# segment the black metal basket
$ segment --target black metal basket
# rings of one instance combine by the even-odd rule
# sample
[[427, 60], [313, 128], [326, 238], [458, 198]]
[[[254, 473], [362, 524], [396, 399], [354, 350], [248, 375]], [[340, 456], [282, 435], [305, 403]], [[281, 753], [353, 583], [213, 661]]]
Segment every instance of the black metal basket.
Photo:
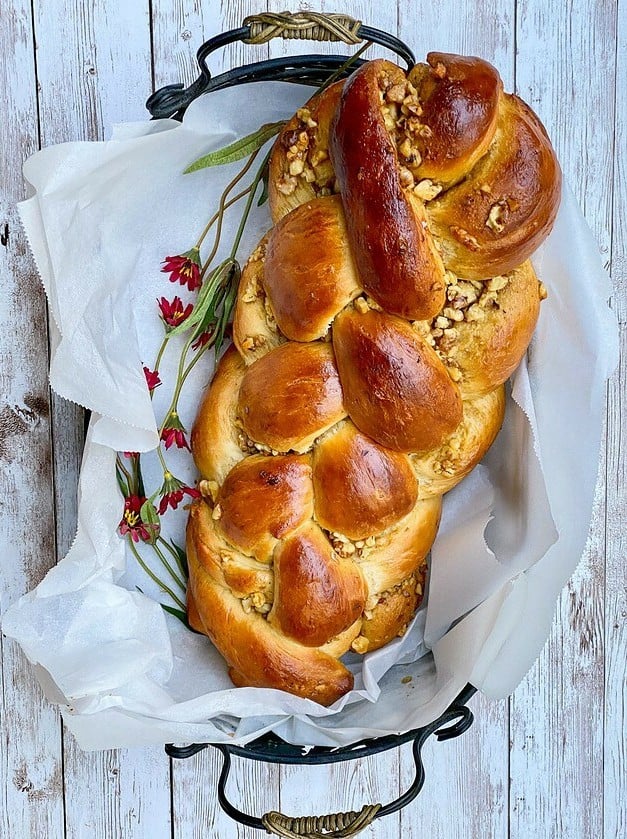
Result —
[[[422, 748], [429, 737], [434, 734], [439, 741], [454, 738], [464, 733], [474, 721], [467, 703], [477, 690], [468, 684], [442, 715], [428, 725], [405, 733], [363, 740], [341, 748], [315, 747], [304, 753], [302, 748], [288, 743], [271, 732], [243, 746], [215, 743], [192, 744], [185, 746], [166, 745], [165, 750], [169, 756], [179, 759], [188, 758], [211, 745], [222, 753], [223, 764], [217, 788], [219, 804], [229, 816], [240, 823], [284, 837], [352, 837], [376, 819], [399, 810], [411, 802], [419, 793], [426, 779], [421, 756]], [[416, 770], [414, 781], [406, 792], [388, 804], [367, 804], [359, 811], [320, 816], [290, 817], [272, 811], [258, 818], [240, 811], [227, 799], [226, 788], [232, 756], [274, 763], [318, 765], [367, 757], [411, 741]], [[405, 43], [389, 34], [367, 26], [345, 15], [300, 12], [278, 14], [266, 13], [246, 18], [241, 27], [214, 37], [201, 46], [197, 53], [200, 75], [187, 89], [181, 84], [168, 85], [152, 94], [146, 104], [153, 118], [171, 117], [180, 120], [189, 104], [202, 94], [236, 85], [258, 81], [277, 80], [316, 86], [323, 84], [331, 78], [344, 78], [364, 62], [358, 57], [347, 67], [347, 55], [301, 55], [268, 60], [241, 66], [212, 78], [206, 62], [212, 52], [232, 42], [263, 43], [275, 37], [322, 41], [341, 41], [354, 46], [362, 42], [376, 43], [393, 51], [406, 62], [408, 69], [415, 64], [413, 53]]]

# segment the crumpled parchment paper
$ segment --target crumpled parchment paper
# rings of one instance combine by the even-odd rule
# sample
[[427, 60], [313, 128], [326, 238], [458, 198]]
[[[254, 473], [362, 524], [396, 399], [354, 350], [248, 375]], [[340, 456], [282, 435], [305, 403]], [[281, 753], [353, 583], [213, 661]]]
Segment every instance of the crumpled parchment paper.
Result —
[[[494, 698], [512, 692], [537, 656], [549, 632], [557, 597], [581, 556], [587, 534], [597, 470], [606, 380], [617, 360], [617, 324], [607, 304], [611, 289], [594, 241], [570, 192], [566, 189], [554, 231], [532, 261], [549, 291], [528, 356], [513, 378], [505, 425], [484, 462], [445, 498], [442, 523], [432, 553], [428, 597], [405, 636], [363, 659], [348, 655], [356, 689], [329, 708], [274, 690], [232, 687], [224, 661], [206, 638], [190, 632], [156, 602], [168, 599], [144, 573], [117, 532], [123, 501], [115, 479], [115, 451], [151, 452], [158, 443], [157, 427], [168, 405], [181, 339], [174, 339], [159, 368], [163, 386], [150, 398], [141, 366], [152, 366], [163, 333], [155, 299], [186, 293], [159, 271], [164, 257], [189, 250], [241, 163], [182, 174], [194, 159], [272, 121], [288, 117], [312, 92], [305, 87], [267, 82], [214, 93], [192, 103], [181, 125], [170, 119], [115, 127], [111, 141], [67, 143], [42, 150], [27, 161], [24, 172], [35, 194], [20, 205], [20, 214], [48, 296], [53, 327], [50, 381], [55, 391], [93, 411], [80, 475], [78, 533], [70, 552], [38, 587], [10, 607], [3, 622], [3, 632], [21, 643], [51, 701], [59, 703], [65, 720], [85, 749], [100, 749], [152, 743], [203, 741], [244, 743], [269, 730], [302, 745], [343, 745], [366, 737], [406, 731], [434, 720], [469, 681]], [[189, 430], [213, 365], [208, 353], [189, 376], [180, 405], [180, 417]], [[253, 212], [238, 253], [242, 264], [270, 223], [267, 206]], [[177, 476], [193, 485], [195, 471], [187, 451], [168, 451], [168, 464]], [[186, 511], [180, 508], [164, 517], [164, 534], [183, 545]], [[241, 211], [229, 210], [218, 258], [227, 254]], [[142, 457], [147, 487], [162, 483], [155, 453]], [[141, 554], [159, 572], [149, 549]]]

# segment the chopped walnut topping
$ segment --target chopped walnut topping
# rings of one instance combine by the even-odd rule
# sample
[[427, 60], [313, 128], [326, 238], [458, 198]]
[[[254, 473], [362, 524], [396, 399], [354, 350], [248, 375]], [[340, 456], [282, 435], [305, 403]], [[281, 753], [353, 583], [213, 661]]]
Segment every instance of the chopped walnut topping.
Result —
[[505, 224], [509, 208], [505, 200], [501, 200], [492, 205], [485, 225], [496, 233], [501, 233], [505, 227]]
[[397, 84], [388, 88], [385, 92], [385, 99], [389, 102], [402, 103], [406, 97], [406, 88], [405, 84]]
[[208, 480], [201, 480], [198, 485], [201, 495], [206, 498], [211, 498], [211, 500], [215, 501], [219, 490], [219, 486], [216, 481]]
[[358, 654], [364, 654], [368, 651], [369, 645], [369, 640], [362, 635], [360, 635], [355, 638], [351, 644], [351, 648]]
[[298, 176], [304, 171], [305, 165], [302, 159], [298, 158], [291, 161], [289, 165], [289, 171], [290, 175], [294, 176]]
[[266, 247], [266, 243], [258, 245], [256, 249], [252, 252], [249, 258], [248, 262], [254, 262], [262, 260], [265, 256]]
[[466, 310], [465, 319], [470, 322], [476, 322], [484, 320], [486, 316], [484, 311], [479, 304], [475, 304]]
[[217, 521], [221, 518], [222, 514], [222, 509], [220, 504], [216, 504], [213, 509], [212, 514], [212, 519]]
[[328, 159], [328, 151], [325, 149], [321, 149], [319, 148], [312, 152], [309, 157], [309, 161], [312, 166], [315, 167]]
[[480, 245], [476, 238], [463, 228], [456, 226], [451, 226], [450, 229], [451, 235], [459, 242], [473, 252], [480, 250]]
[[297, 184], [296, 177], [284, 175], [283, 178], [276, 183], [276, 187], [278, 191], [285, 195], [291, 195], [295, 191]]
[[333, 540], [331, 544], [333, 548], [339, 556], [344, 558], [353, 555], [356, 551], [355, 545], [349, 541], [344, 542], [339, 540]]
[[430, 201], [442, 192], [442, 186], [434, 183], [429, 179], [422, 179], [414, 188], [414, 192], [422, 201]]
[[365, 604], [365, 610], [372, 611], [376, 607], [379, 601], [379, 595], [375, 594], [368, 597]]
[[538, 291], [540, 301], [541, 300], [545, 300], [548, 296], [548, 291], [544, 283], [543, 282], [539, 282]]
[[367, 301], [362, 297], [358, 297], [354, 302], [355, 308], [357, 311], [363, 314], [367, 313], [370, 308]]
[[309, 109], [305, 108], [302, 108], [297, 111], [297, 116], [300, 121], [308, 127], [312, 128], [317, 127], [318, 123], [312, 119]]
[[465, 318], [462, 310], [449, 307], [445, 307], [442, 313], [444, 317], [452, 321], [460, 322]]
[[506, 287], [509, 282], [509, 277], [502, 275], [497, 275], [489, 280], [486, 284], [488, 291], [499, 291]]
[[405, 188], [413, 188], [414, 184], [414, 177], [411, 171], [407, 167], [401, 166], [399, 176], [401, 185]]
[[242, 302], [247, 303], [251, 303], [256, 301], [257, 295], [251, 287], [243, 293], [241, 298]]

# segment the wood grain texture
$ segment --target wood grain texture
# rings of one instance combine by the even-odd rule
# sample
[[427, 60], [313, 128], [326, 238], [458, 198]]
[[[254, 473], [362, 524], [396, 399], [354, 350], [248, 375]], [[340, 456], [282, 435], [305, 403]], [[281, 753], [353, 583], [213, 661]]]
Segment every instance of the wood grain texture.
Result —
[[[113, 0], [106, 3], [66, 3], [66, 14], [59, 15], [53, 4], [38, 2], [34, 4], [34, 23], [37, 40], [37, 68], [42, 146], [76, 139], [97, 140], [110, 136], [112, 125], [116, 122], [144, 119], [143, 98], [137, 96], [138, 90], [148, 94], [151, 82], [150, 29], [147, 3], [131, 4]], [[170, 827], [170, 764], [162, 749], [84, 753], [77, 746], [71, 734], [65, 731], [63, 753], [67, 837], [150, 837], [164, 834]], [[76, 490], [83, 446], [83, 410], [55, 395], [52, 403], [53, 451], [57, 548], [58, 559], [67, 552], [75, 535], [77, 514]], [[85, 789], [97, 791], [94, 795], [85, 795]]]
[[[0, 125], [0, 267], [2, 282], [0, 296], [0, 542], [2, 546], [2, 582], [0, 588], [0, 611], [38, 583], [54, 561], [54, 532], [49, 393], [47, 383], [47, 327], [45, 299], [13, 203], [25, 197], [21, 173], [22, 160], [38, 148], [38, 130], [33, 37], [30, 3], [17, 1], [0, 26], [0, 88], [3, 92], [4, 113]], [[45, 702], [33, 671], [15, 643], [2, 638], [0, 642], [1, 674], [0, 730], [2, 734], [0, 833], [4, 836], [63, 836], [64, 813], [60, 722], [57, 711]]]
[[618, 5], [617, 33], [616, 104], [616, 125], [615, 129], [611, 258], [611, 271], [615, 291], [612, 304], [620, 325], [621, 362], [609, 385], [607, 434], [606, 491], [605, 662], [604, 794], [603, 799], [604, 837], [627, 836], [627, 654], [627, 575], [626, 570], [627, 548], [627, 460], [625, 456], [627, 419], [627, 163], [624, 152], [627, 142], [627, 4]]
[[[603, 796], [604, 614], [602, 597], [605, 575], [605, 462], [603, 458], [586, 551], [577, 570], [562, 593], [550, 638], [538, 663], [516, 691], [511, 702], [511, 837], [556, 836], [585, 839], [603, 834]], [[614, 109], [613, 83], [616, 40], [615, 6], [609, 3], [546, 4], [532, 0], [518, 1], [516, 82], [518, 93], [538, 112], [554, 142], [568, 183], [573, 186], [604, 255], [609, 257]], [[609, 126], [609, 130], [597, 131], [599, 125]]]

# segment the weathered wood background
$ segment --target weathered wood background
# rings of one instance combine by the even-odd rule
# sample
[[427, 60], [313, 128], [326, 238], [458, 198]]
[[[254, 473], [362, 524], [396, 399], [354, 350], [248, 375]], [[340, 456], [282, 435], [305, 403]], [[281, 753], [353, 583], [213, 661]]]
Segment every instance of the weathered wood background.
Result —
[[[194, 51], [207, 37], [237, 25], [251, 12], [315, 7], [346, 12], [404, 37], [421, 58], [429, 48], [481, 55], [498, 65], [508, 90], [515, 90], [538, 111], [558, 149], [566, 176], [578, 196], [613, 278], [624, 352], [627, 216], [627, 2], [615, 0], [439, 0], [351, 0], [311, 3], [273, 0], [0, 0], [0, 88], [4, 105], [0, 122], [0, 311], [0, 485], [2, 564], [2, 609], [36, 584], [69, 546], [76, 524], [75, 492], [82, 434], [81, 411], [48, 393], [47, 307], [13, 204], [25, 195], [20, 166], [39, 147], [68, 140], [104, 138], [114, 122], [146, 118], [143, 102], [153, 87], [195, 77]], [[607, 389], [607, 428], [588, 547], [558, 605], [552, 634], [539, 660], [510, 700], [494, 704], [475, 697], [476, 724], [463, 738], [426, 748], [427, 782], [421, 797], [403, 812], [380, 821], [363, 834], [372, 837], [611, 839], [627, 836], [626, 710], [625, 669], [627, 638], [624, 399], [627, 392], [624, 361]], [[212, 749], [184, 762], [171, 763], [160, 748], [82, 754], [41, 692], [30, 668], [15, 644], [1, 638], [2, 674], [0, 790], [0, 835], [17, 839], [249, 837], [257, 833], [237, 826], [219, 811], [215, 791], [219, 761]], [[371, 759], [326, 768], [282, 767], [237, 760], [230, 792], [233, 801], [256, 815], [274, 808], [298, 815], [356, 809], [366, 802], [391, 800], [412, 781], [413, 763], [406, 747]], [[274, 41], [269, 47], [231, 46], [215, 63], [215, 68], [303, 47]]]

